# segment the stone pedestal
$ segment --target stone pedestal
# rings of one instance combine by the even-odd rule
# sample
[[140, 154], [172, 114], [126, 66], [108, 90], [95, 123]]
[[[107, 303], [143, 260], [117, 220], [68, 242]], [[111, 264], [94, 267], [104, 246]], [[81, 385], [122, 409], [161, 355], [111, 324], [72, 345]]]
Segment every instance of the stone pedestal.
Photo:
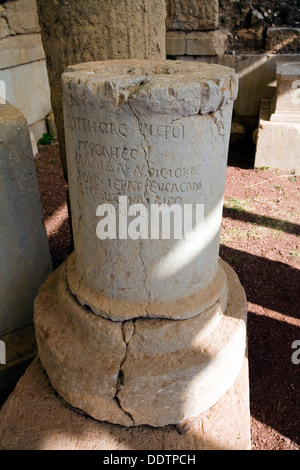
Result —
[[127, 426], [146, 424], [157, 427], [169, 424], [178, 424], [194, 418], [214, 405], [233, 384], [242, 366], [246, 349], [246, 301], [244, 292], [233, 270], [221, 261], [228, 280], [228, 301], [226, 309], [223, 313], [219, 302], [205, 311], [186, 320], [170, 320], [137, 318], [123, 322], [106, 319], [81, 306], [69, 290], [66, 275], [66, 263], [50, 276], [40, 291], [35, 303], [35, 325], [40, 358], [54, 388], [66, 401], [97, 419]]
[[300, 62], [292, 62], [290, 63], [277, 63], [276, 75], [277, 81], [276, 92], [271, 104], [271, 113], [270, 120], [274, 122], [300, 122]]
[[[146, 425], [159, 428], [169, 425], [184, 426], [215, 406], [234, 385], [244, 362], [246, 351], [246, 300], [244, 291], [234, 271], [218, 257], [223, 198], [232, 107], [237, 91], [237, 80], [233, 70], [222, 66], [174, 61], [119, 61], [78, 64], [68, 68], [62, 77], [67, 158], [75, 251], [61, 267], [47, 279], [35, 301], [35, 326], [40, 360], [54, 389], [71, 405], [82, 410], [94, 418], [127, 427]], [[162, 219], [153, 219], [153, 210], [165, 209]], [[248, 423], [243, 431], [248, 435]]]
[[268, 167], [291, 171], [296, 171], [300, 169], [300, 155], [299, 151], [300, 143], [300, 63], [294, 62], [289, 63], [278, 63], [276, 72], [277, 84], [275, 93], [273, 99], [265, 99], [261, 100], [258, 131], [257, 136], [257, 145], [255, 159], [255, 167]]

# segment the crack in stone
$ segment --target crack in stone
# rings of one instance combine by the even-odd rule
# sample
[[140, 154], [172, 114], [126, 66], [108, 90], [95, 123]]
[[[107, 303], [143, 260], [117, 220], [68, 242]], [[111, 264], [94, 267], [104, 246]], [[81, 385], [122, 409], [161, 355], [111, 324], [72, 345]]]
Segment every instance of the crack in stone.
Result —
[[[147, 168], [147, 176], [145, 184], [144, 194], [144, 198], [147, 204], [150, 205], [150, 200], [148, 192], [148, 184], [150, 176], [151, 170], [149, 160], [149, 154], [145, 146], [145, 142], [147, 142], [145, 134], [144, 135], [141, 121], [139, 117], [134, 111], [128, 99], [128, 105], [133, 115], [137, 122], [141, 138], [141, 146], [144, 153], [145, 161]], [[145, 286], [147, 276], [146, 270], [146, 266], [142, 256], [142, 239], [139, 239], [139, 255], [141, 262], [143, 270], [144, 276], [144, 287], [147, 297], [146, 301], [148, 306], [151, 302], [150, 297], [150, 292]], [[148, 314], [147, 307], [145, 307], [145, 314]]]
[[118, 394], [125, 385], [125, 377], [124, 372], [122, 368], [126, 360], [128, 352], [128, 346], [135, 332], [135, 322], [131, 320], [123, 321], [121, 327], [124, 342], [126, 347], [125, 354], [120, 364], [119, 371], [117, 375], [116, 386], [116, 392], [114, 398], [118, 406], [131, 421], [134, 426], [134, 420], [132, 415], [127, 411], [123, 407], [120, 400]]

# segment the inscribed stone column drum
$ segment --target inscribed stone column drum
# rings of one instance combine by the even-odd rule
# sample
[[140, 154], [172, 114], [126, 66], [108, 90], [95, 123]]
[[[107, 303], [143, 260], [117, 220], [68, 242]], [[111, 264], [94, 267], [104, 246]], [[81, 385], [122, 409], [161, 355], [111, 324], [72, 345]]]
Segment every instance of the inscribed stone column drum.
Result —
[[[144, 424], [160, 426], [182, 422], [208, 409], [221, 398], [234, 382], [241, 368], [245, 353], [246, 335], [246, 298], [236, 275], [228, 265], [218, 258], [220, 229], [232, 106], [237, 93], [237, 80], [233, 70], [223, 66], [175, 61], [156, 61], [121, 60], [71, 65], [62, 76], [67, 160], [75, 251], [64, 265], [51, 276], [36, 298], [35, 321], [40, 358], [54, 388], [70, 403], [98, 419], [129, 426]], [[153, 207], [163, 207], [173, 209], [169, 236], [162, 235], [162, 223], [157, 237], [153, 220]], [[201, 204], [205, 216], [185, 230], [190, 209], [194, 215]], [[104, 219], [108, 233], [106, 237], [98, 235]], [[49, 298], [55, 307], [49, 310]], [[176, 208], [182, 216], [176, 219]]]

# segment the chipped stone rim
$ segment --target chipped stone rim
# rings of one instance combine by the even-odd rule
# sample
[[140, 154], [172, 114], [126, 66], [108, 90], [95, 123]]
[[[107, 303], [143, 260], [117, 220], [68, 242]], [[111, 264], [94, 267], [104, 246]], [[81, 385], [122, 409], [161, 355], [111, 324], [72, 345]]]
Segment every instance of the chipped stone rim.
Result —
[[67, 88], [71, 91], [73, 104], [77, 100], [82, 103], [81, 97], [73, 93], [71, 89], [82, 90], [89, 92], [105, 101], [114, 102], [118, 105], [128, 102], [132, 96], [135, 103], [142, 102], [144, 110], [138, 110], [146, 115], [152, 114], [168, 114], [184, 116], [189, 116], [197, 114], [208, 114], [222, 108], [227, 104], [235, 100], [237, 96], [238, 86], [238, 77], [233, 69], [222, 65], [199, 62], [194, 62], [166, 60], [113, 60], [83, 63], [69, 66], [62, 75], [62, 81], [65, 98], [67, 100]]
[[227, 304], [227, 276], [220, 263], [216, 275], [208, 287], [187, 297], [171, 302], [145, 302], [137, 303], [122, 299], [122, 300], [107, 297], [94, 291], [81, 279], [76, 270], [76, 255], [74, 251], [67, 259], [67, 279], [69, 288], [72, 293], [77, 299], [81, 305], [89, 307], [96, 315], [115, 321], [121, 321], [139, 318], [144, 318], [180, 320], [191, 318], [203, 312], [215, 304], [215, 309], [219, 309], [218, 303], [220, 303], [222, 314], [226, 310]]

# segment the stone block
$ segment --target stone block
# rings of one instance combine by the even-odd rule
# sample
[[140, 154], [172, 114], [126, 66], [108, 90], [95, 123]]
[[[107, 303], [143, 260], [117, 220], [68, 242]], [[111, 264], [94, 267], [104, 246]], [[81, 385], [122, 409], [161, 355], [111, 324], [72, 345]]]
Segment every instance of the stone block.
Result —
[[300, 171], [300, 158], [299, 154], [300, 142], [300, 123], [296, 122], [270, 121], [271, 109], [271, 100], [262, 99], [261, 104], [259, 120], [259, 124], [256, 141], [255, 168], [268, 167], [285, 171]]
[[182, 428], [175, 426], [168, 426], [155, 428], [147, 426], [126, 427], [98, 421], [67, 405], [55, 392], [50, 384], [37, 357], [29, 367], [0, 411], [0, 450], [83, 450], [132, 451], [162, 451], [215, 450], [250, 450], [251, 446], [250, 435], [249, 388], [248, 377], [248, 362], [246, 357], [242, 368], [235, 382], [222, 398], [210, 409], [199, 416], [195, 421], [188, 423]]
[[0, 287], [1, 303], [0, 334], [3, 335], [33, 322], [33, 302], [39, 288], [51, 271], [51, 262], [46, 232], [44, 227], [42, 211], [27, 122], [21, 113], [8, 103], [0, 106], [0, 125], [1, 129], [0, 156], [0, 209], [1, 221], [0, 244], [1, 248], [0, 257]]
[[0, 70], [45, 59], [45, 57], [40, 34], [27, 34], [29, 35], [13, 36], [7, 37], [0, 41]]
[[7, 23], [8, 22], [10, 28], [11, 34], [28, 34], [40, 32], [40, 28], [39, 24], [37, 11], [36, 0], [19, 0], [17, 1], [9, 1], [5, 2], [4, 7], [6, 10]]
[[277, 64], [276, 75], [277, 81], [276, 92], [272, 101], [272, 113], [270, 119], [271, 121], [290, 122], [300, 122], [300, 62], [280, 62]]
[[186, 54], [191, 55], [216, 56], [223, 55], [227, 48], [228, 32], [227, 30], [216, 30], [214, 31], [208, 31], [206, 32], [200, 31], [188, 33], [186, 35]]
[[0, 78], [5, 84], [5, 88], [6, 100], [19, 109], [27, 120], [29, 126], [36, 123], [45, 118], [51, 109], [50, 98], [50, 91], [46, 66], [45, 60], [37, 60], [37, 61], [16, 66], [0, 70]]
[[40, 34], [26, 34], [6, 37], [0, 41], [0, 83], [3, 89], [0, 93], [4, 99], [8, 101], [22, 112], [29, 124], [32, 141], [32, 147], [34, 155], [37, 153], [37, 141], [46, 130], [45, 121], [45, 117], [51, 109], [50, 98], [50, 92], [46, 67], [45, 57]]
[[186, 33], [182, 31], [167, 31], [166, 36], [166, 51], [167, 55], [173, 55], [177, 56], [180, 55], [184, 55], [186, 52]]
[[167, 30], [182, 30], [186, 31], [199, 30], [208, 30], [218, 28], [218, 17], [219, 9], [218, 0], [167, 0], [167, 11], [166, 26]]
[[299, 52], [300, 46], [300, 28], [280, 27], [273, 27], [267, 29], [266, 36], [266, 42], [265, 49], [267, 52], [276, 53]]

